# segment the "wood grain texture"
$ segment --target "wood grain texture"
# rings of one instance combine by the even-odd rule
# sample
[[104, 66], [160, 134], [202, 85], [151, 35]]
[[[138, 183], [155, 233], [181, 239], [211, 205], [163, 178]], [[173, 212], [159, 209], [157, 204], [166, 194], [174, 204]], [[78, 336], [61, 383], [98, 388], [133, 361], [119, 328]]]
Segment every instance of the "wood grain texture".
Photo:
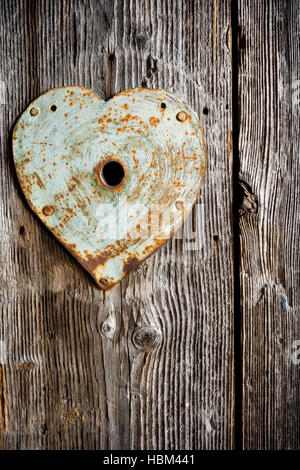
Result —
[[[5, 84], [4, 102], [1, 106], [1, 206], [0, 423], [0, 449], [227, 449], [233, 447], [233, 317], [231, 105], [230, 2], [213, 0], [155, 0], [97, 1], [13, 0], [0, 3], [0, 78]], [[10, 147], [10, 131], [16, 119], [30, 101], [49, 88], [69, 84], [85, 85], [106, 99], [124, 89], [134, 87], [164, 88], [186, 99], [200, 116], [208, 149], [208, 168], [206, 181], [192, 219], [196, 232], [196, 250], [189, 250], [188, 240], [173, 239], [117, 287], [104, 295], [87, 275], [47, 231], [28, 209], [15, 178]]]
[[208, 148], [208, 170], [198, 207], [193, 216], [198, 232], [196, 239], [197, 250], [188, 250], [188, 240], [173, 239], [156, 254], [145, 262], [141, 269], [122, 284], [122, 313], [131, 318], [132, 330], [151, 328], [150, 342], [155, 345], [147, 348], [149, 334], [146, 329], [142, 336], [145, 347], [138, 351], [129, 341], [131, 398], [130, 402], [131, 422], [140, 422], [139, 429], [135, 425], [130, 435], [130, 447], [152, 449], [194, 449], [231, 448], [233, 444], [233, 393], [232, 389], [233, 343], [233, 285], [231, 209], [232, 197], [232, 157], [230, 144], [231, 118], [231, 68], [228, 31], [230, 23], [230, 2], [191, 1], [160, 1], [147, 3], [135, 10], [137, 30], [144, 24], [143, 47], [138, 55], [139, 44], [134, 45], [134, 38], [128, 27], [125, 8], [123, 26], [117, 24], [118, 30], [123, 30], [122, 45], [130, 44], [133, 51], [124, 56], [118, 43], [116, 50], [117, 59], [125, 69], [127, 60], [133, 64], [131, 85], [141, 85], [153, 88], [165, 88], [186, 99], [199, 114]]
[[300, 338], [299, 295], [299, 199], [300, 192], [299, 143], [300, 66], [299, 47], [299, 2], [261, 1], [239, 0], [240, 42], [240, 62], [239, 87], [241, 124], [240, 133], [240, 176], [243, 181], [241, 193], [243, 197], [240, 221], [241, 253], [241, 305], [243, 324], [242, 338], [243, 348], [243, 409], [244, 449], [300, 449], [300, 394], [299, 355], [293, 347]]

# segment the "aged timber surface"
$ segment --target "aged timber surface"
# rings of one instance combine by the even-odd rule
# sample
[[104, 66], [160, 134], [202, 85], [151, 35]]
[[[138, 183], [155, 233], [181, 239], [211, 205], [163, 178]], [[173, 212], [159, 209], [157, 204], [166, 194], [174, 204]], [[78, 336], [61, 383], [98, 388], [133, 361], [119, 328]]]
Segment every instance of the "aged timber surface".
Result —
[[[12, 0], [0, 3], [0, 79], [5, 86], [1, 106], [1, 206], [0, 421], [0, 449], [101, 449], [105, 448], [188, 449], [233, 448], [233, 289], [231, 109], [230, 2], [213, 0], [51, 1]], [[193, 217], [199, 250], [189, 250], [187, 241], [173, 239], [109, 294], [102, 294], [90, 278], [46, 230], [28, 209], [15, 178], [10, 149], [10, 131], [16, 119], [30, 101], [49, 88], [75, 83], [89, 87], [106, 99], [126, 88], [135, 87], [164, 88], [186, 99], [199, 114], [208, 148], [208, 169], [206, 181]], [[287, 297], [287, 308], [291, 309], [291, 297]]]
[[240, 220], [241, 250], [241, 310], [243, 322], [243, 411], [244, 449], [300, 449], [300, 383], [299, 348], [300, 344], [299, 253], [300, 171], [299, 162], [299, 134], [300, 76], [299, 33], [300, 29], [299, 2], [294, 0], [288, 2], [239, 0], [240, 46], [240, 130], [240, 177], [246, 190], [241, 191], [244, 197]]

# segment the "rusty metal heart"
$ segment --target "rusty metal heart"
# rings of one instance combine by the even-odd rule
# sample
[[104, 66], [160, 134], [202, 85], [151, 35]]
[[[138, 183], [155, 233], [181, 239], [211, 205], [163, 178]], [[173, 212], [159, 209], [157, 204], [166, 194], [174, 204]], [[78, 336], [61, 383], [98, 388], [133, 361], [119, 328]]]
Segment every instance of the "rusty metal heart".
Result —
[[89, 89], [77, 86], [69, 86], [50, 90], [31, 103], [18, 120], [13, 130], [13, 152], [16, 171], [21, 187], [30, 206], [46, 226], [92, 276], [101, 288], [106, 289], [117, 283], [171, 237], [175, 230], [180, 227], [194, 204], [204, 179], [206, 167], [206, 152], [198, 117], [186, 103], [175, 96], [163, 90], [137, 89], [128, 90], [120, 93], [108, 101], [103, 100]]

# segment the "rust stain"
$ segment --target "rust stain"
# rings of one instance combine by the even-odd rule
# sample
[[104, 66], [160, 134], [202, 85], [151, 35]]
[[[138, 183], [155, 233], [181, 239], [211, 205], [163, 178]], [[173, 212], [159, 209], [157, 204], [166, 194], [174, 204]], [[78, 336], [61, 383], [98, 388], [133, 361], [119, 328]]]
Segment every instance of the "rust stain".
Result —
[[33, 173], [33, 177], [35, 177], [37, 181], [38, 186], [42, 189], [45, 189], [44, 184], [43, 184], [41, 179], [37, 173], [35, 173], [37, 172]]
[[230, 158], [232, 157], [232, 132], [230, 131], [228, 131], [227, 138], [227, 151]]
[[130, 258], [124, 263], [123, 268], [123, 273], [126, 274], [127, 274], [132, 271], [136, 269], [139, 265], [140, 264], [138, 259], [135, 257], [131, 258]]
[[16, 365], [16, 369], [22, 371], [30, 371], [34, 369], [35, 369], [35, 365], [33, 363], [29, 362], [23, 362], [25, 363], [18, 364]]
[[160, 123], [160, 119], [156, 117], [150, 117], [149, 120], [151, 126], [156, 127], [158, 127], [156, 126]]

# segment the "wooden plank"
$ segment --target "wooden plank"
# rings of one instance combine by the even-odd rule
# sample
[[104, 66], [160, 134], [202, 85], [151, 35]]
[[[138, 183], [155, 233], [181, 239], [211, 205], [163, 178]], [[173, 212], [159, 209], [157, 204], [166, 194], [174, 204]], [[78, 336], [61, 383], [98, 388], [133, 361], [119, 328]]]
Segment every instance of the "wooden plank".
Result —
[[241, 192], [243, 199], [240, 220], [241, 256], [241, 305], [243, 324], [243, 393], [244, 449], [297, 449], [300, 445], [299, 417], [300, 419], [299, 342], [297, 358], [297, 342], [300, 338], [299, 305], [299, 195], [300, 191], [299, 168], [299, 93], [300, 89], [299, 30], [299, 1], [279, 2], [239, 0], [239, 23], [241, 28], [239, 90], [241, 109], [240, 148], [240, 178], [247, 184]]
[[[1, 218], [1, 302], [0, 339], [4, 342], [5, 359], [2, 369], [2, 419], [1, 448], [43, 449], [48, 448], [100, 448], [109, 446], [107, 390], [105, 384], [103, 363], [106, 352], [102, 350], [101, 325], [107, 310], [102, 292], [91, 282], [89, 277], [43, 227], [28, 209], [15, 178], [10, 151], [10, 131], [16, 118], [31, 100], [51, 87], [78, 83], [92, 88], [102, 96], [106, 96], [106, 68], [108, 49], [109, 13], [104, 10], [99, 2], [17, 1], [1, 2], [1, 77], [6, 86], [6, 105], [1, 107], [1, 189], [2, 193]], [[115, 368], [121, 366], [116, 362]]]
[[[231, 108], [230, 17], [230, 1], [178, 0], [75, 1], [70, 2], [13, 0], [1, 3], [0, 77], [5, 83], [5, 104], [1, 105], [1, 235], [0, 400], [0, 449], [112, 449], [145, 448], [149, 449], [228, 448], [233, 447], [233, 337], [233, 285], [231, 209], [232, 199]], [[90, 87], [102, 97], [108, 98], [122, 89], [139, 86], [165, 88], [184, 97], [199, 113], [208, 147], [208, 173], [200, 200], [203, 204], [193, 215], [199, 249], [187, 251], [187, 241], [172, 240], [110, 294], [102, 294], [89, 277], [53, 238], [28, 209], [15, 178], [9, 145], [10, 131], [16, 118], [31, 100], [50, 87], [77, 84]]]
[[[131, 80], [125, 83], [125, 87], [142, 85], [152, 88], [164, 88], [186, 99], [199, 114], [208, 148], [208, 166], [207, 177], [199, 200], [203, 205], [194, 214], [194, 222], [199, 229], [198, 249], [189, 251], [186, 240], [172, 240], [122, 284], [122, 312], [124, 317], [130, 317], [129, 343], [130, 359], [130, 399], [131, 421], [130, 444], [131, 448], [160, 449], [232, 448], [233, 410], [232, 370], [233, 288], [231, 203], [232, 199], [231, 110], [231, 67], [229, 46], [230, 3], [211, 1], [158, 1], [154, 2], [137, 2], [130, 12], [130, 22], [127, 7], [117, 17], [116, 29], [122, 32], [116, 50], [117, 62], [123, 71], [131, 68]], [[136, 348], [130, 341], [132, 330], [137, 332], [141, 349]], [[135, 24], [140, 38], [138, 42], [131, 24]]]

